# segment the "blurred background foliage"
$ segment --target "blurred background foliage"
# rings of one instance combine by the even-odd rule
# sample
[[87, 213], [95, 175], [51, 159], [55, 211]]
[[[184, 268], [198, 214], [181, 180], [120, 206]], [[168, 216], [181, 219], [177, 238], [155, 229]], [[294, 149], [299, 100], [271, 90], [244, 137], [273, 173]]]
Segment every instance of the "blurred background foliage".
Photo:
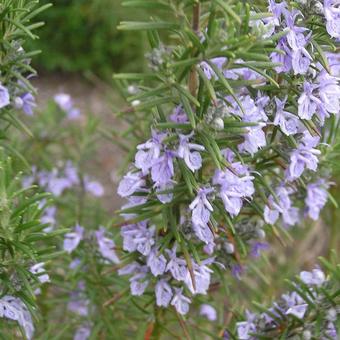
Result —
[[33, 64], [41, 71], [84, 72], [90, 71], [103, 78], [109, 78], [113, 72], [125, 70], [135, 71], [140, 70], [143, 65], [144, 43], [146, 39], [142, 39], [142, 33], [117, 31], [117, 26], [120, 21], [130, 17], [136, 19], [144, 15], [140, 11], [136, 13], [133, 9], [122, 7], [120, 0], [41, 0], [40, 4], [54, 3], [50, 9], [40, 14], [39, 19], [48, 24], [39, 30], [40, 39], [30, 42], [28, 48], [40, 50], [44, 52], [35, 58]]

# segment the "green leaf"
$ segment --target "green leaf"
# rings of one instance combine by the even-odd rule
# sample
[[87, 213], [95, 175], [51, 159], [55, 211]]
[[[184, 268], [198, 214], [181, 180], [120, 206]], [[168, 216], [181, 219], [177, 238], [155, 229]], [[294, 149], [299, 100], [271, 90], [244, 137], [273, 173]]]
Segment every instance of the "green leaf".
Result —
[[196, 128], [196, 124], [195, 115], [187, 98], [187, 97], [182, 94], [180, 94], [181, 101], [183, 105], [184, 110], [188, 116], [190, 122], [192, 127], [192, 129], [194, 129]]
[[141, 0], [128, 0], [122, 2], [122, 6], [124, 7], [141, 8], [152, 9], [169, 10], [167, 11], [171, 10], [171, 6], [168, 4], [164, 2], [157, 1]]
[[162, 29], [166, 29], [170, 30], [179, 28], [179, 24], [175, 23], [163, 21], [153, 22], [137, 22], [123, 21], [118, 25], [117, 29], [122, 30], [126, 30], [130, 31], [130, 30], [134, 31], [135, 30], [149, 30]]
[[242, 21], [240, 17], [234, 12], [230, 5], [226, 4], [223, 0], [214, 0], [226, 13], [232, 17], [240, 24], [242, 23]]

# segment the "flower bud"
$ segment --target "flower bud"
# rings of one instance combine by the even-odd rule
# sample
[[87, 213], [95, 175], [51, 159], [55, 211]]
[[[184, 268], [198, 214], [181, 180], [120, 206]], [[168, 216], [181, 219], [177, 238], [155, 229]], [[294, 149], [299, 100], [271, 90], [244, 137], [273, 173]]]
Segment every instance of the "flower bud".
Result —
[[14, 100], [14, 107], [17, 109], [21, 109], [23, 106], [23, 102], [22, 98], [18, 97], [17, 96]]
[[225, 251], [229, 254], [233, 254], [235, 250], [235, 248], [233, 244], [231, 243], [225, 243], [224, 246]]
[[257, 228], [256, 233], [259, 239], [265, 239], [266, 235], [264, 230], [262, 229], [258, 229]]
[[308, 340], [312, 338], [312, 335], [310, 331], [309, 330], [305, 330], [302, 335], [303, 340]]
[[138, 106], [141, 102], [139, 101], [141, 100], [136, 100], [132, 101], [131, 105], [134, 107]]
[[214, 129], [219, 130], [223, 130], [224, 128], [224, 121], [220, 118], [216, 118], [212, 121], [211, 125]]

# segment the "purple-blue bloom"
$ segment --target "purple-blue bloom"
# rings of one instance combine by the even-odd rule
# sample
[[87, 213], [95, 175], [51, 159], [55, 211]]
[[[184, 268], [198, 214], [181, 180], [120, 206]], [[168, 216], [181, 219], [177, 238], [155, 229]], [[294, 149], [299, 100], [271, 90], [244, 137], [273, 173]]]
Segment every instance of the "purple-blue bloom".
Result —
[[184, 315], [188, 313], [189, 309], [189, 305], [191, 302], [191, 300], [187, 297], [182, 294], [183, 288], [178, 288], [174, 287], [175, 293], [171, 302], [171, 306], [172, 304], [176, 309], [179, 314]]
[[213, 211], [213, 208], [207, 197], [207, 196], [213, 192], [213, 188], [200, 188], [198, 191], [197, 195], [193, 202], [191, 203], [189, 207], [192, 211], [192, 220], [193, 224], [202, 225], [206, 225], [209, 221], [211, 212]]
[[246, 321], [236, 323], [238, 339], [247, 340], [253, 339], [252, 335], [249, 334], [254, 333], [256, 333], [256, 324], [255, 326], [256, 315], [247, 311], [246, 312]]
[[8, 89], [0, 83], [0, 109], [4, 107], [9, 105], [10, 103], [10, 95]]
[[87, 323], [84, 324], [77, 328], [76, 332], [73, 338], [73, 340], [86, 340], [90, 337], [91, 333], [91, 329], [92, 329], [91, 325]]
[[137, 251], [146, 256], [150, 253], [151, 249], [155, 242], [154, 237], [155, 231], [155, 227], [153, 226], [149, 228], [147, 222], [143, 221], [136, 224], [124, 226], [121, 229], [121, 234], [123, 238], [123, 249], [129, 252]]
[[180, 105], [176, 107], [175, 108], [169, 118], [170, 118], [170, 121], [181, 124], [182, 123], [186, 123], [188, 122], [188, 118], [186, 113], [181, 105]]
[[84, 236], [84, 228], [78, 224], [74, 227], [74, 228], [72, 232], [68, 233], [65, 234], [64, 240], [63, 247], [66, 252], [71, 253], [76, 249], [83, 238]]
[[151, 273], [155, 276], [157, 276], [162, 275], [165, 271], [167, 263], [167, 261], [164, 255], [162, 254], [158, 254], [158, 252], [156, 249], [152, 249], [148, 256], [147, 260], [147, 264], [150, 269]]
[[68, 94], [63, 93], [59, 93], [54, 96], [54, 100], [58, 107], [67, 114], [67, 117], [72, 120], [80, 117], [80, 110], [74, 107], [74, 104], [72, 99], [70, 95]]
[[120, 263], [120, 261], [115, 251], [115, 244], [113, 240], [108, 238], [105, 236], [106, 232], [106, 230], [104, 227], [100, 227], [95, 233], [99, 249], [99, 251], [103, 257], [104, 258], [114, 263]]
[[31, 93], [27, 92], [22, 95], [18, 97], [15, 98], [15, 102], [14, 104], [15, 108], [20, 109], [22, 109], [26, 115], [32, 116], [34, 114], [33, 109], [37, 106], [36, 103], [35, 98]]
[[167, 184], [172, 181], [172, 177], [174, 176], [174, 169], [173, 160], [175, 156], [174, 152], [170, 150], [165, 150], [162, 156], [161, 156], [156, 160], [153, 163], [151, 170], [151, 177], [154, 182], [159, 185], [163, 184], [163, 185]]
[[318, 157], [316, 157], [322, 153], [318, 150], [314, 148], [319, 144], [319, 137], [312, 137], [307, 131], [299, 144], [298, 148], [293, 151], [290, 156], [290, 163], [288, 171], [288, 179], [293, 180], [300, 177], [305, 169], [306, 168], [311, 170], [316, 171], [318, 164]]
[[330, 36], [336, 39], [340, 39], [340, 14], [339, 1], [337, 0], [324, 0], [324, 12], [326, 20], [326, 29]]
[[208, 289], [210, 285], [211, 273], [213, 272], [206, 264], [212, 263], [210, 259], [208, 259], [204, 261], [199, 265], [193, 261], [193, 274], [195, 282], [195, 288], [194, 286], [191, 275], [189, 271], [187, 271], [185, 281], [185, 283], [193, 295], [194, 294], [201, 294], [206, 295]]
[[287, 97], [282, 100], [281, 100], [276, 97], [275, 96], [276, 109], [276, 113], [273, 124], [280, 127], [281, 131], [287, 136], [295, 134], [299, 131], [301, 124], [297, 116], [289, 112], [284, 110], [285, 105], [287, 100]]
[[193, 133], [189, 134], [191, 135], [185, 135], [179, 134], [180, 143], [179, 146], [177, 153], [180, 158], [184, 159], [185, 162], [189, 169], [193, 172], [201, 168], [202, 164], [202, 159], [200, 153], [197, 151], [204, 151], [205, 149], [202, 145], [194, 144], [195, 143], [190, 143], [189, 140], [193, 135]]
[[247, 167], [238, 162], [233, 161], [234, 157], [233, 153], [229, 149], [222, 151], [226, 156], [227, 160], [231, 163], [231, 166], [238, 175], [237, 175], [228, 169], [224, 170], [216, 170], [213, 179], [213, 184], [219, 186], [219, 195], [223, 202], [226, 210], [232, 216], [237, 216], [239, 213], [243, 205], [243, 199], [247, 198], [251, 198], [255, 190], [252, 180], [255, 178], [250, 175]]
[[217, 313], [216, 309], [212, 306], [208, 304], [202, 304], [200, 307], [200, 315], [204, 316], [205, 317], [210, 321], [216, 321], [217, 319]]
[[137, 148], [138, 150], [135, 156], [135, 166], [142, 171], [143, 175], [146, 175], [155, 162], [159, 160], [160, 154], [163, 147], [162, 142], [166, 136], [166, 134], [157, 132], [152, 129], [152, 138], [143, 144], [138, 145]]
[[188, 271], [187, 267], [186, 262], [183, 258], [178, 258], [176, 254], [177, 247], [175, 244], [172, 250], [166, 249], [166, 253], [167, 253], [170, 259], [166, 267], [166, 272], [170, 271], [170, 272], [174, 279], [178, 281], [183, 281], [186, 279]]
[[297, 208], [293, 207], [289, 196], [293, 191], [286, 187], [282, 185], [276, 189], [276, 199], [270, 194], [268, 201], [268, 205], [265, 206], [264, 213], [264, 220], [269, 224], [274, 224], [278, 219], [280, 214], [282, 214], [283, 222], [289, 226], [291, 226], [297, 223], [299, 219], [299, 212]]
[[141, 171], [135, 172], [131, 172], [130, 170], [123, 178], [120, 182], [117, 190], [118, 194], [122, 197], [126, 197], [130, 196], [136, 192], [137, 191], [144, 191], [146, 190], [142, 188], [145, 186], [145, 180], [143, 179], [143, 175]]
[[30, 313], [28, 309], [24, 303], [18, 298], [8, 295], [6, 295], [0, 298], [0, 318], [6, 318], [17, 322], [23, 329], [28, 340], [33, 339], [34, 328], [33, 321]]
[[85, 190], [91, 194], [96, 197], [102, 197], [104, 194], [104, 188], [100, 182], [91, 180], [87, 177], [89, 176], [85, 176], [84, 179], [84, 184]]
[[311, 286], [321, 286], [326, 280], [325, 273], [324, 275], [323, 271], [317, 268], [316, 268], [311, 271], [312, 272], [302, 271], [300, 274], [300, 278], [306, 285]]
[[250, 253], [251, 257], [252, 257], [256, 258], [261, 256], [261, 252], [265, 250], [268, 250], [270, 246], [269, 245], [267, 242], [262, 242], [254, 241], [256, 242], [252, 242], [251, 247]]
[[304, 91], [300, 97], [298, 101], [298, 114], [301, 119], [305, 119], [310, 120], [316, 112], [318, 107], [323, 104], [319, 98], [315, 97], [317, 96], [312, 92], [316, 90], [318, 86], [305, 81], [304, 84]]
[[308, 216], [314, 220], [318, 220], [320, 212], [325, 205], [328, 199], [328, 193], [327, 191], [328, 185], [324, 180], [320, 180], [317, 182], [308, 184], [307, 187], [307, 195], [305, 201]]
[[157, 282], [155, 288], [156, 302], [158, 307], [168, 307], [173, 296], [173, 293], [171, 287], [167, 281], [163, 279], [162, 279]]

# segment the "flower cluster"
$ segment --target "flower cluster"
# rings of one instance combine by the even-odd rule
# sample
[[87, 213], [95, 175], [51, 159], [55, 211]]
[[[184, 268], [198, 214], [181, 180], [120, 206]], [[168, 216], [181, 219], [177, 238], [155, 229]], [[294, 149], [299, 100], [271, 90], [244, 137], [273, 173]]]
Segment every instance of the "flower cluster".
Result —
[[[115, 245], [114, 241], [110, 238], [106, 237], [107, 230], [102, 226], [98, 230], [92, 233], [89, 236], [93, 235], [96, 239], [98, 250], [101, 255], [105, 260], [116, 264], [120, 262], [120, 261], [115, 252]], [[73, 228], [73, 231], [65, 234], [63, 245], [63, 249], [70, 254], [76, 250], [81, 241], [85, 239], [85, 231], [83, 227], [78, 224]]]
[[[87, 175], [80, 177], [77, 169], [71, 161], [66, 161], [65, 164], [54, 168], [50, 171], [44, 170], [38, 170], [36, 166], [32, 166], [32, 174], [23, 178], [23, 186], [27, 188], [33, 184], [37, 183], [41, 189], [51, 193], [56, 198], [60, 197], [65, 191], [65, 190], [77, 188], [82, 188], [88, 193], [94, 197], [102, 197], [104, 194], [104, 189], [101, 183], [93, 179]], [[44, 231], [51, 231], [55, 227], [57, 210], [56, 206], [49, 206], [44, 210], [44, 214], [41, 219], [42, 223], [45, 223], [49, 225]], [[43, 200], [40, 205], [41, 207], [46, 205], [46, 200]]]
[[[220, 56], [198, 63], [200, 77], [215, 87], [216, 97], [206, 107], [205, 111], [193, 113], [186, 99], [171, 110], [167, 122], [157, 122], [152, 132], [152, 138], [137, 147], [134, 163], [119, 184], [118, 194], [129, 200], [120, 213], [125, 219], [121, 232], [124, 250], [135, 254], [134, 261], [120, 270], [120, 275], [130, 275], [131, 294], [142, 295], [150, 284], [154, 283], [157, 305], [165, 307], [173, 305], [179, 313], [185, 314], [191, 301], [184, 293], [207, 294], [214, 267], [229, 268], [237, 278], [243, 270], [235, 239], [243, 243], [251, 256], [256, 257], [269, 246], [266, 242], [261, 242], [264, 224], [272, 225], [279, 223], [286, 227], [296, 225], [304, 213], [316, 221], [327, 200], [328, 179], [321, 179], [317, 171], [321, 160], [325, 122], [332, 115], [339, 117], [340, 85], [328, 64], [332, 64], [332, 56], [325, 62], [313, 55], [314, 37], [303, 13], [284, 1], [279, 3], [270, 0], [268, 10], [272, 16], [260, 19], [250, 19], [249, 28], [259, 39], [264, 40], [278, 36], [278, 42], [268, 57], [271, 62], [273, 78], [244, 59], [234, 59]], [[229, 81], [248, 83], [226, 93], [219, 85]], [[328, 6], [325, 2], [325, 17], [329, 21]], [[331, 11], [335, 15], [337, 7], [333, 6]], [[301, 203], [301, 196], [304, 196], [305, 206]], [[171, 54], [174, 49], [170, 48], [166, 52]], [[279, 90], [272, 90], [274, 84]], [[134, 106], [138, 109], [140, 102]]]
[[59, 93], [54, 96], [54, 100], [58, 107], [67, 114], [68, 119], [72, 120], [77, 119], [81, 116], [81, 113], [79, 109], [75, 107], [72, 98], [69, 94], [63, 93]]
[[34, 332], [34, 327], [32, 318], [31, 314], [24, 303], [18, 298], [11, 296], [7, 295], [0, 299], [0, 318], [6, 318], [10, 320], [16, 321], [23, 329], [27, 338], [28, 339], [32, 339]]
[[[329, 282], [326, 278], [324, 273], [319, 269], [315, 269], [310, 272], [304, 271], [300, 273], [300, 282], [295, 285], [296, 290], [282, 295], [279, 301], [273, 303], [272, 307], [266, 312], [259, 314], [252, 313], [248, 311], [246, 313], [246, 321], [238, 322], [236, 326], [238, 339], [255, 339], [266, 336], [275, 336], [279, 337], [280, 333], [284, 331], [281, 327], [283, 324], [287, 330], [284, 336], [289, 337], [294, 334], [294, 326], [290, 327], [297, 318], [299, 321], [299, 334], [302, 334], [303, 339], [311, 339], [318, 334], [318, 339], [337, 339], [338, 337], [336, 326], [337, 315], [339, 311], [333, 307], [328, 298], [324, 293], [324, 289], [329, 288]], [[314, 310], [318, 310], [319, 317], [315, 315]]]

